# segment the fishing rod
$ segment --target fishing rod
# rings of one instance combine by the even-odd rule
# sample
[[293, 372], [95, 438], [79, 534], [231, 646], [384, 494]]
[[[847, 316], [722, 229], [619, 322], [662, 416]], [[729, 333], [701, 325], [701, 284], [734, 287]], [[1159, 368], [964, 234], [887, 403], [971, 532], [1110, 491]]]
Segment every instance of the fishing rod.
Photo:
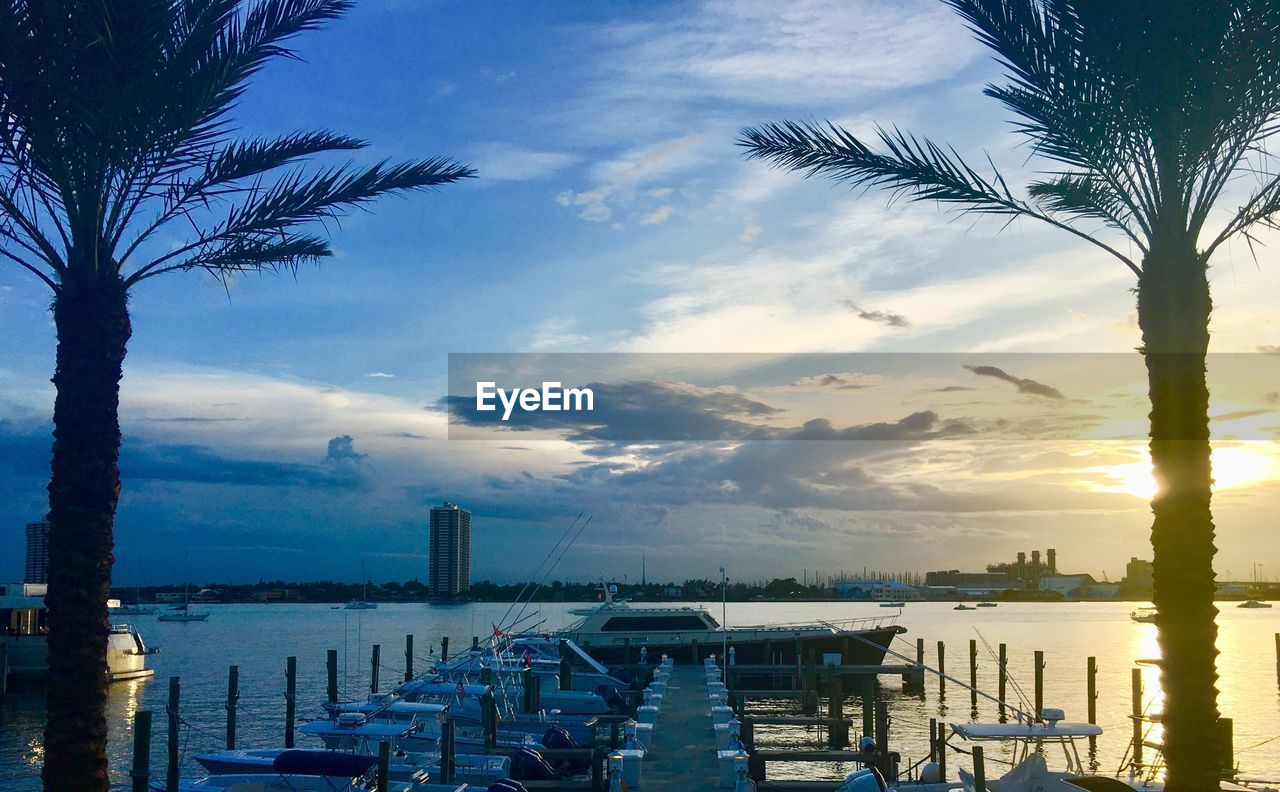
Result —
[[[1028, 724], [1036, 720], [1024, 711], [985, 692], [939, 670], [922, 663], [918, 663], [913, 659], [877, 643], [856, 633], [850, 632], [848, 636], [911, 664], [971, 691], [997, 704], [1012, 710], [1020, 722], [1025, 719]], [[825, 622], [820, 622], [829, 627], [832, 626]]]
[[526, 581], [501, 619], [500, 623], [506, 620], [525, 593], [532, 581], [537, 578], [539, 572], [574, 528], [585, 512], [585, 510], [580, 512], [572, 523], [568, 526], [532, 573], [530, 580]]
[[528, 599], [516, 617], [523, 615], [525, 609], [532, 602], [533, 598], [546, 580], [554, 570], [567, 552], [576, 542], [583, 532], [590, 524], [593, 518], [589, 515], [586, 520], [569, 541], [564, 546], [560, 553], [556, 558], [554, 563], [549, 567], [538, 584], [529, 595]]

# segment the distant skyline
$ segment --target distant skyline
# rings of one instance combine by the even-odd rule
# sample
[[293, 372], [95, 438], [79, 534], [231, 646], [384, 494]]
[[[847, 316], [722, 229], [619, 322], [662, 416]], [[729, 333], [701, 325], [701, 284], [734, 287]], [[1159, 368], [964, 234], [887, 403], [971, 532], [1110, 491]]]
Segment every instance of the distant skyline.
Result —
[[[373, 140], [363, 159], [447, 154], [477, 167], [479, 179], [438, 194], [385, 201], [332, 227], [336, 257], [296, 277], [254, 276], [223, 286], [199, 274], [147, 282], [132, 301], [134, 329], [122, 387], [123, 489], [117, 520], [116, 582], [156, 584], [177, 580], [359, 579], [362, 558], [373, 580], [427, 579], [428, 508], [446, 499], [472, 510], [475, 579], [526, 580], [580, 510], [595, 518], [555, 575], [567, 580], [639, 574], [642, 549], [651, 579], [713, 578], [721, 564], [743, 580], [823, 569], [975, 569], [1023, 549], [1057, 547], [1062, 568], [1118, 579], [1130, 556], [1148, 557], [1150, 479], [1140, 435], [1102, 445], [1062, 420], [1096, 422], [1107, 397], [1084, 370], [998, 364], [1006, 353], [1132, 353], [1139, 342], [1128, 270], [1048, 228], [948, 217], [931, 205], [894, 204], [743, 161], [733, 142], [741, 126], [810, 114], [862, 131], [881, 121], [953, 141], [966, 155], [987, 151], [1013, 181], [1028, 162], [999, 107], [980, 93], [998, 69], [941, 2], [801, 2], [779, 7], [740, 0], [652, 4], [437, 4], [363, 0], [344, 21], [298, 40], [303, 61], [276, 63], [256, 78], [235, 117], [247, 136], [321, 126]], [[648, 385], [643, 395], [666, 416], [678, 405], [752, 430], [858, 432], [882, 424], [899, 434], [895, 446], [870, 451], [867, 443], [720, 441], [639, 446], [565, 427], [537, 442], [448, 441], [443, 407], [449, 352], [731, 352], [786, 356], [818, 352], [961, 353], [966, 359], [910, 393], [857, 368], [814, 372], [802, 387], [693, 375]], [[46, 289], [16, 267], [0, 267], [0, 547], [0, 578], [20, 580], [24, 524], [44, 517], [55, 343]], [[1280, 574], [1274, 519], [1280, 504], [1280, 378], [1260, 375], [1214, 391], [1220, 575], [1247, 580], [1254, 562]], [[1225, 248], [1214, 258], [1213, 351], [1280, 361], [1280, 238], [1263, 233], [1257, 245]], [[1013, 442], [992, 404], [1053, 416], [1026, 445]], [[1142, 390], [1128, 393], [1133, 428], [1142, 429]]]

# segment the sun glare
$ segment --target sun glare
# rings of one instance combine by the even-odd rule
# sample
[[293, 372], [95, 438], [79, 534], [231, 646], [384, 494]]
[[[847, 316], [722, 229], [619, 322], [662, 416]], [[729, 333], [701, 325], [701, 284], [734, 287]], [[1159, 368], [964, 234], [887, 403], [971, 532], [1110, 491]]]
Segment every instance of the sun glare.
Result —
[[[1254, 446], [1232, 446], [1212, 449], [1212, 460], [1215, 492], [1244, 486], [1277, 478], [1277, 461], [1274, 455]], [[1158, 491], [1149, 460], [1118, 465], [1090, 468], [1085, 471], [1101, 475], [1103, 480], [1093, 484], [1091, 488], [1097, 491], [1125, 493], [1149, 501]]]

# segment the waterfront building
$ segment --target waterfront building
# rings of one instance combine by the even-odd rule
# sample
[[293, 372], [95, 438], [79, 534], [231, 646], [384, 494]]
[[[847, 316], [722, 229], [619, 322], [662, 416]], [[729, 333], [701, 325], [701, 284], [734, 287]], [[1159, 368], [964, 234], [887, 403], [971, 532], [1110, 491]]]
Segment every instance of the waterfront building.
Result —
[[958, 570], [945, 570], [943, 571], [933, 571], [926, 573], [926, 586], [938, 588], [978, 589], [1001, 590], [1011, 588], [1016, 588], [1015, 582], [1007, 572], [989, 572], [985, 573], [969, 572], [962, 572]]
[[49, 523], [45, 521], [37, 521], [26, 524], [26, 548], [24, 582], [30, 584], [46, 584], [48, 580], [48, 543]]
[[1090, 574], [1072, 574], [1070, 575], [1050, 575], [1042, 576], [1037, 583], [1040, 591], [1053, 592], [1067, 597], [1074, 596], [1088, 596], [1089, 588], [1098, 584]]
[[469, 590], [471, 584], [470, 569], [471, 512], [447, 501], [440, 507], [431, 507], [429, 529], [429, 593], [432, 598], [451, 598]]
[[1153, 562], [1132, 557], [1126, 566], [1126, 572], [1122, 582], [1122, 589], [1127, 595], [1149, 597], [1153, 590]]
[[905, 601], [920, 601], [923, 597], [915, 587], [899, 581], [888, 579], [871, 579], [837, 578], [831, 581], [832, 592], [837, 596], [862, 601], [892, 602]]

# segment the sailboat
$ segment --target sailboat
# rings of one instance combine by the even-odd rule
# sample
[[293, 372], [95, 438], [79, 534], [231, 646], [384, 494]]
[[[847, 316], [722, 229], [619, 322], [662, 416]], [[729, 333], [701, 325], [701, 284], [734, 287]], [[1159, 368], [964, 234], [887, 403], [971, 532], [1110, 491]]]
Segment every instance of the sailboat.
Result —
[[189, 589], [184, 585], [184, 602], [156, 616], [158, 621], [187, 622], [206, 621], [210, 614], [206, 612], [197, 612], [189, 610]]
[[367, 596], [368, 580], [363, 559], [362, 560], [362, 578], [364, 582], [361, 600], [352, 600], [345, 604], [344, 609], [349, 610], [362, 610], [377, 609], [377, 603], [369, 602]]

